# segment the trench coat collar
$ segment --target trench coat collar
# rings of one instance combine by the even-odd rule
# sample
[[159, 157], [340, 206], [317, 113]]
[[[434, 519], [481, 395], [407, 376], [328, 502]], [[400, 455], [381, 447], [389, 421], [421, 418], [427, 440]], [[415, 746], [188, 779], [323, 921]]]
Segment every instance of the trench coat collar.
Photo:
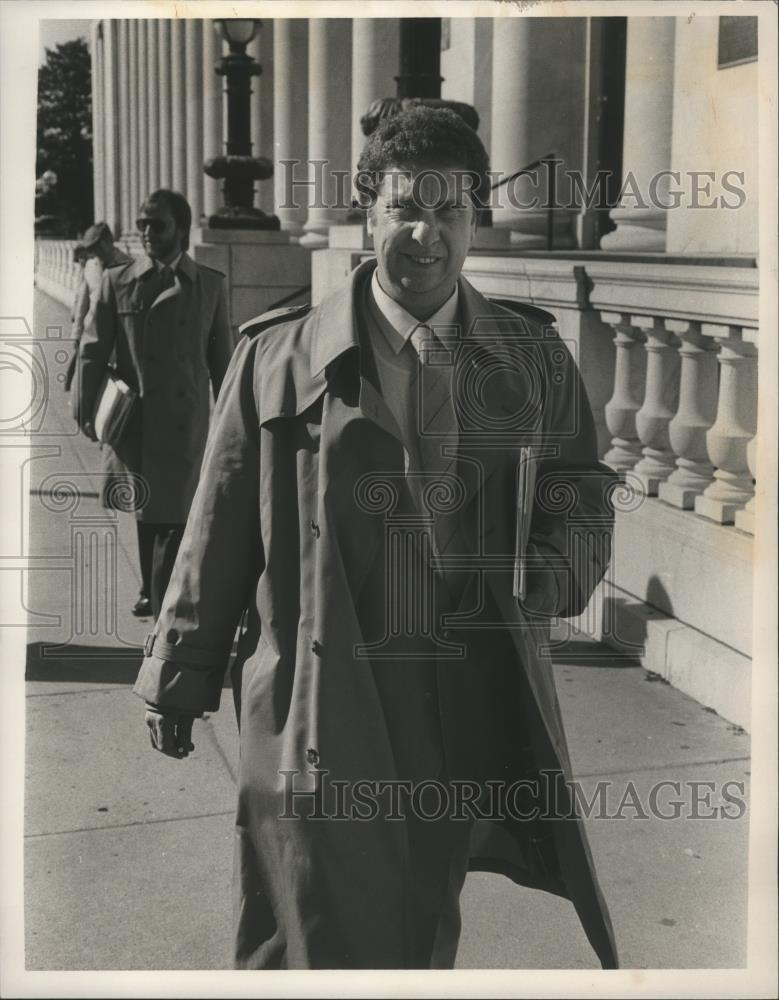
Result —
[[[135, 258], [125, 273], [126, 280], [145, 279], [155, 271], [155, 265], [151, 258], [144, 254]], [[197, 268], [195, 263], [185, 250], [180, 257], [175, 273], [177, 279], [182, 274], [191, 282], [195, 281], [197, 274]]]
[[[349, 280], [321, 302], [315, 313], [316, 326], [313, 334], [310, 365], [312, 378], [316, 379], [334, 361], [350, 349], [359, 347], [356, 297], [362, 287], [363, 281], [370, 281], [376, 266], [375, 258], [360, 264], [349, 276]], [[461, 275], [458, 281], [458, 297], [463, 337], [477, 339], [494, 333], [494, 321], [510, 318], [513, 328], [528, 332], [524, 319], [492, 303], [482, 295]]]

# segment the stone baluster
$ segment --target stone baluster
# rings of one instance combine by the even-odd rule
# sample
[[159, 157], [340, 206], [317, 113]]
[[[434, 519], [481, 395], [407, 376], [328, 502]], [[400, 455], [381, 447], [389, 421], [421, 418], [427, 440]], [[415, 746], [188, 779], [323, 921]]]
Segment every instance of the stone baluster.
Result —
[[[743, 509], [736, 511], [735, 516], [735, 526], [739, 529], [750, 534], [754, 534], [756, 510], [756, 494], [754, 494]], [[747, 446], [747, 464], [750, 472], [755, 480], [756, 478], [757, 436], [752, 438]]]
[[708, 456], [715, 468], [713, 481], [695, 501], [695, 512], [723, 524], [733, 523], [736, 511], [744, 507], [754, 494], [753, 479], [747, 463], [747, 446], [756, 431], [757, 377], [757, 349], [755, 345], [744, 340], [741, 327], [703, 324], [703, 335], [714, 337], [721, 348], [717, 356], [720, 368], [720, 379], [716, 421], [706, 434]]
[[636, 416], [643, 403], [646, 371], [646, 354], [643, 348], [644, 335], [641, 328], [633, 324], [632, 319], [628, 314], [603, 312], [600, 318], [615, 330], [614, 342], [616, 350], [614, 370], [614, 389], [611, 398], [605, 407], [606, 424], [612, 436], [612, 445], [603, 460], [617, 471], [631, 470], [640, 459], [642, 446], [636, 428]]
[[642, 457], [633, 470], [642, 481], [646, 495], [657, 496], [659, 484], [667, 479], [675, 469], [675, 457], [670, 444], [668, 428], [677, 411], [679, 394], [679, 355], [677, 350], [678, 342], [671, 331], [666, 329], [661, 318], [634, 316], [631, 323], [645, 331], [646, 373], [646, 384], [644, 401], [636, 416], [636, 431], [643, 446]]
[[700, 322], [696, 321], [666, 319], [665, 327], [679, 338], [681, 343], [678, 351], [681, 362], [679, 400], [676, 414], [668, 426], [670, 444], [676, 456], [676, 467], [667, 480], [659, 484], [658, 495], [661, 500], [681, 509], [693, 509], [695, 499], [711, 484], [714, 470], [709, 460], [706, 444], [706, 434], [716, 418], [717, 392], [717, 373], [716, 346], [711, 339], [702, 335]]

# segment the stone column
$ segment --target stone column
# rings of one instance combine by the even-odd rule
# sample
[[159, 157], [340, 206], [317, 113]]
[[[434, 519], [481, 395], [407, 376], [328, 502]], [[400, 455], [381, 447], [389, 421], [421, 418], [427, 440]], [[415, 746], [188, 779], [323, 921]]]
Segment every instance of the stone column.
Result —
[[713, 482], [695, 501], [695, 512], [723, 524], [733, 523], [736, 511], [744, 507], [754, 495], [753, 477], [747, 462], [747, 445], [755, 435], [757, 407], [757, 349], [755, 344], [744, 341], [741, 327], [702, 324], [704, 334], [714, 336], [720, 347], [718, 358], [720, 369], [719, 392], [716, 421], [706, 435], [709, 458], [715, 469]]
[[103, 21], [94, 21], [91, 30], [91, 76], [93, 100], [92, 109], [93, 138], [94, 188], [94, 214], [96, 222], [105, 218], [105, 192], [104, 159], [102, 152], [104, 147], [103, 132], [103, 89], [102, 85], [103, 73], [103, 43], [102, 39]]
[[309, 20], [309, 68], [308, 79], [309, 101], [308, 136], [309, 180], [314, 183], [308, 188], [308, 212], [301, 244], [312, 249], [327, 247], [329, 226], [345, 223], [350, 198], [351, 112], [351, 20], [343, 18], [317, 18]]
[[112, 19], [103, 21], [103, 34], [104, 72], [103, 76], [104, 98], [103, 108], [104, 112], [103, 153], [105, 164], [105, 202], [104, 219], [115, 233], [121, 226], [119, 146], [118, 54], [117, 49], [117, 21]]
[[129, 166], [130, 160], [129, 152], [130, 148], [129, 141], [128, 125], [130, 113], [129, 62], [129, 22], [125, 18], [118, 21], [117, 41], [118, 45], [118, 91], [120, 128], [119, 129], [120, 207], [121, 234], [125, 234], [133, 227], [133, 217], [130, 199]]
[[128, 136], [127, 163], [129, 212], [130, 224], [128, 232], [134, 232], [139, 203], [138, 160], [136, 154], [138, 143], [138, 124], [139, 120], [137, 66], [137, 42], [138, 22], [134, 19], [128, 19], [128, 85], [129, 107], [126, 129]]
[[170, 20], [162, 18], [157, 22], [158, 42], [158, 83], [160, 138], [159, 162], [160, 166], [160, 186], [168, 188], [172, 187], [172, 156], [171, 152], [172, 136], [171, 97], [171, 53]]
[[[567, 169], [581, 169], [583, 157], [585, 82], [586, 18], [544, 18], [504, 17], [493, 19], [491, 167], [498, 175], [495, 180], [510, 176], [536, 159], [553, 153], [560, 159], [559, 176]], [[494, 193], [493, 225], [512, 229], [512, 243], [523, 248], [546, 247], [548, 168], [540, 167], [533, 177], [525, 177], [504, 185]], [[573, 234], [574, 210], [558, 208], [553, 217], [555, 250], [575, 245]], [[567, 204], [568, 191], [563, 188], [558, 193]]]
[[666, 244], [666, 210], [651, 203], [667, 201], [669, 178], [653, 187], [652, 180], [659, 172], [670, 170], [673, 98], [675, 19], [671, 17], [630, 17], [627, 30], [626, 74], [624, 120], [622, 203], [609, 214], [618, 228], [601, 239], [601, 249], [622, 251], [664, 251]]
[[187, 197], [192, 210], [193, 224], [198, 226], [203, 209], [203, 68], [201, 61], [202, 45], [202, 22], [197, 19], [187, 19], [185, 27], [186, 73], [187, 143]]
[[639, 439], [636, 424], [636, 416], [642, 405], [646, 381], [646, 355], [643, 348], [644, 333], [629, 314], [603, 312], [600, 318], [615, 330], [614, 340], [616, 351], [614, 370], [614, 390], [611, 398], [605, 407], [606, 424], [612, 436], [612, 444], [603, 461], [618, 471], [630, 470], [639, 462], [642, 452], [642, 445]]
[[[224, 153], [222, 136], [223, 126], [223, 104], [222, 79], [216, 75], [214, 68], [221, 52], [221, 46], [213, 20], [204, 20], [202, 36], [203, 110], [203, 161]], [[203, 175], [203, 210], [206, 215], [214, 214], [222, 203], [218, 180]], [[201, 162], [200, 169], [201, 175], [203, 166]]]
[[138, 89], [138, 140], [136, 148], [137, 152], [139, 196], [135, 211], [137, 212], [140, 204], [150, 193], [148, 163], [148, 82], [146, 48], [147, 35], [145, 22], [139, 19], [137, 27], [136, 77]]
[[352, 78], [351, 85], [352, 107], [351, 132], [351, 164], [354, 172], [365, 141], [360, 124], [360, 119], [373, 101], [379, 98], [395, 96], [395, 81], [394, 76], [397, 71], [399, 55], [399, 21], [393, 18], [355, 18], [352, 25]]
[[711, 339], [702, 335], [698, 321], [666, 319], [665, 328], [675, 334], [681, 342], [678, 352], [680, 357], [680, 386], [677, 412], [668, 426], [669, 440], [676, 457], [676, 467], [667, 480], [659, 484], [658, 495], [660, 499], [681, 509], [693, 509], [695, 499], [711, 484], [714, 469], [709, 461], [706, 445], [706, 433], [715, 420], [717, 400], [717, 371], [716, 346]]
[[148, 183], [150, 192], [157, 189], [161, 186], [161, 160], [160, 156], [161, 126], [159, 94], [158, 55], [158, 24], [156, 20], [148, 19], [146, 23], [147, 41], [148, 110], [148, 152], [149, 156]]
[[187, 188], [186, 151], [185, 39], [184, 34], [184, 24], [181, 18], [171, 20], [171, 115], [172, 119], [171, 142], [172, 168], [172, 185], [174, 189], [184, 194]]
[[[280, 19], [274, 23], [274, 69], [273, 92], [274, 140], [274, 177], [275, 211], [281, 222], [281, 228], [295, 235], [302, 234], [307, 212], [301, 194], [292, 187], [293, 179], [305, 179], [307, 175], [308, 124], [307, 120], [308, 102], [307, 70], [308, 52], [308, 23], [306, 19]], [[298, 161], [296, 166], [287, 161]]]
[[636, 431], [643, 446], [641, 459], [633, 469], [642, 481], [646, 495], [656, 497], [659, 485], [671, 475], [675, 468], [675, 457], [670, 444], [668, 428], [677, 411], [679, 395], [679, 357], [676, 340], [671, 332], [665, 329], [662, 319], [655, 317], [636, 317], [632, 319], [633, 324], [645, 332], [646, 370], [644, 401], [636, 416]]

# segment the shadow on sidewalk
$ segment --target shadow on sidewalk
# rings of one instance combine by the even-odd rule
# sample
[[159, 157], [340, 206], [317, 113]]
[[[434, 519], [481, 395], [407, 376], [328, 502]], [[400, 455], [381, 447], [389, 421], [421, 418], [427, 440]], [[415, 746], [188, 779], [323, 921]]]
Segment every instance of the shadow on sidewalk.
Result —
[[143, 648], [139, 646], [89, 646], [74, 644], [56, 644], [37, 641], [27, 646], [26, 681], [49, 681], [118, 684], [125, 685], [134, 683], [143, 657]]

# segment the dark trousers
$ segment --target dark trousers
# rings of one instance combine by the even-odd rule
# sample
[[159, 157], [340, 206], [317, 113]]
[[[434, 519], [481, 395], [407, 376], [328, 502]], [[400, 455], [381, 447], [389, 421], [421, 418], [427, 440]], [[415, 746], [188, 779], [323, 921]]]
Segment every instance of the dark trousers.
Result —
[[137, 520], [137, 529], [142, 586], [141, 594], [150, 600], [155, 619], [159, 616], [163, 599], [171, 576], [185, 526], [181, 524], [151, 524]]

